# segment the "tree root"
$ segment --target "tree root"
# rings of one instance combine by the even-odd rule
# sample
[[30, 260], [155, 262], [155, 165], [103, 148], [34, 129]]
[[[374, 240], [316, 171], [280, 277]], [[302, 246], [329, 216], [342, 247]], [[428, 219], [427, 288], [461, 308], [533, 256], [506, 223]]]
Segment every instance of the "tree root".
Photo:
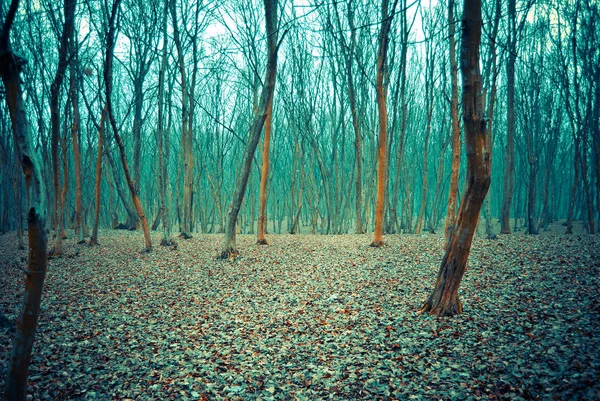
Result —
[[259, 245], [269, 245], [269, 244], [266, 239], [259, 239], [256, 244]]
[[179, 238], [185, 239], [185, 240], [193, 238], [192, 235], [189, 234], [184, 232], [179, 235]]
[[373, 241], [370, 245], [370, 247], [376, 247], [374, 248], [384, 247], [386, 246], [385, 242], [382, 240], [380, 241]]
[[428, 300], [424, 304], [418, 312], [420, 314], [427, 314], [438, 317], [451, 317], [462, 313], [463, 309], [463, 305], [459, 300], [455, 303], [450, 304], [446, 305], [438, 305], [434, 307]]
[[239, 256], [239, 251], [233, 248], [228, 248], [224, 250], [223, 250], [219, 256], [216, 259], [233, 261]]
[[178, 246], [175, 240], [171, 239], [162, 239], [160, 243], [160, 246], [167, 247], [172, 247], [169, 249], [173, 250], [177, 250]]

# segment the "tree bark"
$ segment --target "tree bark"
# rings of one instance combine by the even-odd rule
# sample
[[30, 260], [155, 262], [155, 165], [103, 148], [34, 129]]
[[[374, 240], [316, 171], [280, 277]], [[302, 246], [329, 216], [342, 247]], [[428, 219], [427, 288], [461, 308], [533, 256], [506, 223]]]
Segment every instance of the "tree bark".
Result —
[[[73, 114], [73, 122], [71, 128], [75, 168], [76, 199], [75, 212], [75, 232], [77, 236], [79, 245], [84, 243], [84, 235], [82, 215], [82, 186], [81, 163], [81, 154], [79, 140], [80, 114], [79, 109], [79, 104], [78, 77], [76, 61], [71, 62], [69, 70], [70, 86], [70, 95]], [[77, 50], [75, 43], [74, 29], [71, 38], [71, 49], [72, 57], [75, 57]]]
[[273, 103], [271, 98], [271, 102], [267, 105], [267, 114], [265, 122], [265, 133], [263, 149], [263, 157], [261, 173], [260, 188], [260, 206], [259, 227], [258, 231], [257, 244], [264, 245], [269, 245], [265, 237], [266, 223], [267, 223], [266, 216], [267, 195], [266, 190], [269, 171], [270, 141], [272, 116]]
[[277, 65], [277, 52], [278, 48], [277, 35], [277, 0], [264, 0], [267, 38], [268, 58], [265, 82], [261, 94], [258, 109], [255, 115], [254, 120], [250, 129], [250, 133], [240, 169], [238, 174], [236, 180], [232, 203], [229, 211], [224, 243], [222, 251], [220, 255], [220, 259], [234, 259], [239, 253], [236, 246], [236, 222], [242, 203], [245, 194], [254, 154], [259, 141], [263, 126], [267, 116], [268, 105], [272, 103], [273, 99], [275, 84]]
[[463, 91], [462, 100], [467, 152], [467, 188], [459, 209], [456, 229], [449, 238], [434, 290], [422, 307], [421, 312], [439, 316], [451, 316], [462, 312], [462, 305], [459, 299], [458, 290], [467, 265], [470, 249], [482, 206], [490, 184], [490, 159], [491, 149], [488, 145], [482, 100], [482, 86], [479, 65], [479, 49], [481, 38], [481, 0], [464, 0], [462, 27], [463, 36], [461, 43], [461, 72], [463, 79]]
[[106, 104], [102, 112], [100, 123], [98, 130], [98, 145], [96, 166], [95, 173], [95, 210], [94, 223], [89, 245], [98, 245], [98, 233], [100, 212], [102, 169], [102, 161], [104, 150], [104, 140], [105, 122], [107, 111]]
[[507, 137], [506, 160], [504, 180], [504, 195], [501, 216], [501, 234], [510, 234], [510, 213], [512, 197], [514, 189], [514, 160], [515, 156], [514, 147], [514, 134], [515, 128], [514, 105], [515, 71], [516, 47], [516, 35], [515, 6], [516, 0], [508, 0], [508, 51], [506, 71], [507, 75]]
[[11, 51], [9, 34], [19, 5], [19, 0], [12, 0], [4, 21], [0, 37], [0, 76], [4, 84], [6, 101], [9, 109], [16, 154], [24, 173], [27, 193], [28, 217], [28, 237], [29, 241], [28, 274], [25, 280], [25, 294], [22, 309], [16, 323], [16, 331], [8, 363], [8, 371], [5, 381], [5, 400], [26, 400], [27, 379], [31, 353], [39, 315], [41, 299], [47, 263], [47, 239], [45, 231], [46, 211], [46, 200], [45, 183], [42, 179], [39, 160], [30, 136], [24, 104], [20, 72], [26, 61]]
[[59, 159], [59, 147], [60, 133], [59, 98], [60, 90], [68, 63], [69, 39], [73, 36], [74, 16], [76, 4], [76, 0], [65, 0], [64, 5], [64, 12], [65, 20], [59, 46], [58, 59], [58, 67], [50, 89], [51, 136], [52, 167], [53, 171], [54, 197], [54, 245], [51, 253], [55, 256], [60, 256], [62, 251], [62, 238], [63, 224], [64, 220], [60, 219], [59, 212], [61, 208], [61, 189]]
[[377, 170], [377, 197], [375, 215], [375, 222], [374, 239], [370, 246], [377, 247], [385, 246], [383, 239], [383, 219], [384, 213], [387, 159], [387, 127], [388, 123], [387, 119], [386, 86], [384, 82], [387, 60], [387, 53], [389, 45], [389, 33], [394, 12], [397, 0], [394, 3], [392, 7], [392, 14], [388, 16], [389, 0], [383, 0], [381, 11], [382, 21], [379, 36], [379, 45], [377, 61], [377, 75], [376, 80], [377, 102], [379, 114], [379, 140]]
[[168, 160], [164, 160], [165, 156], [164, 154], [163, 143], [165, 138], [164, 129], [164, 82], [168, 59], [167, 46], [168, 46], [167, 23], [167, 19], [169, 0], [165, 0], [162, 24], [163, 41], [162, 48], [162, 59], [159, 72], [158, 89], [158, 112], [157, 141], [157, 146], [159, 170], [159, 178], [160, 208], [159, 213], [162, 224], [163, 234], [161, 242], [161, 246], [168, 246], [173, 243], [170, 238], [171, 234], [171, 230], [169, 210], [167, 203], [166, 191], [167, 185], [167, 165]]
[[104, 73], [104, 78], [106, 93], [106, 97], [107, 115], [113, 131], [113, 134], [119, 147], [121, 160], [127, 183], [131, 194], [132, 200], [138, 216], [141, 222], [144, 233], [145, 245], [145, 251], [149, 252], [152, 247], [147, 219], [144, 213], [133, 181], [129, 169], [126, 158], [124, 145], [118, 131], [118, 128], [114, 116], [111, 97], [112, 93], [112, 82], [113, 52], [115, 44], [115, 21], [118, 13], [121, 0], [114, 0], [111, 11], [107, 36], [106, 55]]
[[455, 29], [454, 12], [454, 0], [448, 0], [449, 39], [451, 74], [451, 113], [452, 135], [452, 154], [451, 177], [445, 231], [445, 236], [448, 241], [454, 229], [456, 222], [456, 210], [460, 161], [461, 154], [459, 113], [458, 108], [458, 67], [456, 59]]

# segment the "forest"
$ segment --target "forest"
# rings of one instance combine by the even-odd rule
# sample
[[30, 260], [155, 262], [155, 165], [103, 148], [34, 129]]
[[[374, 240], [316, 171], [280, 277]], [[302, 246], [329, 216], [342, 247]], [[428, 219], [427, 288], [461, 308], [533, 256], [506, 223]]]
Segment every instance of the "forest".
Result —
[[6, 400], [313, 400], [317, 399], [600, 400], [600, 74], [600, 4], [595, 0], [225, 0], [0, 0], [0, 392]]

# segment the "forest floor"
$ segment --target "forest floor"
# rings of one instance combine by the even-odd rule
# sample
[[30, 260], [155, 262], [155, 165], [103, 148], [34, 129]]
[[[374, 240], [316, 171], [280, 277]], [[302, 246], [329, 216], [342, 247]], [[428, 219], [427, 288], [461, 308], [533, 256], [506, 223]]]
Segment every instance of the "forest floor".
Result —
[[[192, 240], [179, 240], [177, 249], [156, 246], [150, 254], [139, 254], [144, 241], [140, 232], [100, 231], [101, 246], [76, 245], [72, 238], [65, 241], [65, 257], [50, 260], [29, 378], [29, 390], [34, 399], [237, 400], [395, 399], [452, 400], [491, 399], [600, 399], [600, 237], [585, 235], [500, 236], [498, 240], [476, 239], [461, 290], [464, 313], [458, 317], [438, 319], [416, 313], [433, 287], [443, 252], [442, 236], [387, 235], [385, 248], [369, 248], [370, 235], [313, 236], [309, 235], [271, 235], [269, 247], [257, 246], [253, 235], [238, 236], [241, 258], [234, 262], [215, 260], [223, 236], [196, 234]], [[26, 251], [17, 251], [14, 232], [0, 236], [0, 318], [0, 366], [0, 393], [3, 387], [15, 317], [22, 301], [23, 274], [15, 265], [25, 265]], [[161, 236], [154, 234], [155, 245]]]

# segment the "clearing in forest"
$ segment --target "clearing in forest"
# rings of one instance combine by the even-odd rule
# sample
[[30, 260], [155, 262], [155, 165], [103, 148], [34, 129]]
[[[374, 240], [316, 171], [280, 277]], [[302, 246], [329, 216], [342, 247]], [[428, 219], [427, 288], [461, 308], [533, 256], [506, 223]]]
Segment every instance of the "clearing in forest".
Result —
[[[65, 240], [65, 257], [50, 260], [39, 327], [36, 337], [29, 380], [29, 392], [36, 399], [162, 399], [261, 399], [265, 400], [364, 399], [598, 399], [600, 392], [600, 246], [598, 237], [586, 235], [501, 236], [496, 242], [476, 238], [460, 293], [465, 307], [463, 315], [438, 319], [416, 313], [432, 289], [443, 252], [443, 236], [386, 236], [387, 248], [371, 248], [368, 235], [313, 236], [305, 235], [280, 235], [268, 237], [272, 246], [255, 246], [255, 236], [241, 234], [237, 240], [242, 257], [234, 262], [216, 260], [223, 236], [196, 234], [192, 240], [179, 241], [177, 249], [155, 247], [151, 253], [140, 254], [140, 233], [120, 231], [101, 231], [99, 247], [78, 246], [75, 239]], [[0, 332], [0, 389], [4, 388], [8, 352], [13, 333], [12, 322], [22, 301], [23, 273], [14, 266], [26, 260], [26, 251], [16, 251], [13, 233], [0, 236], [0, 313], [3, 317]]]

